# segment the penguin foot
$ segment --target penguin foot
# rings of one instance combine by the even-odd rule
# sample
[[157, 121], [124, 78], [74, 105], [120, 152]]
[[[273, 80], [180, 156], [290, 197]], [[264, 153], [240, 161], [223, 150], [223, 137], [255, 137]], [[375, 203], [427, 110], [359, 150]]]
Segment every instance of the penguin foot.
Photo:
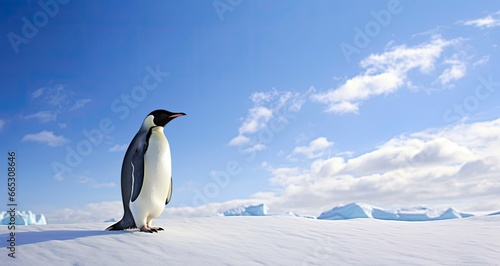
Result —
[[140, 228], [140, 231], [145, 232], [153, 233], [154, 232], [163, 231], [164, 229], [160, 227], [150, 227], [144, 226]]
[[163, 231], [165, 230], [161, 227], [149, 227], [152, 229], [159, 231]]

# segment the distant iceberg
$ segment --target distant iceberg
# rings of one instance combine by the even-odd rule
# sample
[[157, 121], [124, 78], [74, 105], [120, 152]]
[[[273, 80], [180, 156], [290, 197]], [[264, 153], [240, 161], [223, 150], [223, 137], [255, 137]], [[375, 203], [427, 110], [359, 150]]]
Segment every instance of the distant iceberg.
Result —
[[[16, 211], [15, 220], [15, 224], [18, 225], [43, 225], [47, 224], [45, 216], [42, 214], [36, 214], [28, 210], [27, 212], [25, 211]], [[9, 224], [11, 220], [11, 216], [9, 212], [3, 211], [1, 212], [0, 213], [0, 224], [3, 225], [9, 225]]]
[[363, 203], [353, 203], [336, 207], [328, 211], [323, 212], [317, 219], [332, 220], [352, 219], [359, 218], [370, 218], [384, 220], [413, 221], [423, 221], [442, 220], [471, 217], [473, 215], [465, 213], [461, 213], [452, 208], [438, 210], [421, 207], [408, 208], [393, 210], [389, 210]]
[[244, 205], [236, 208], [230, 209], [221, 213], [218, 213], [219, 216], [264, 216], [268, 215], [268, 213], [269, 207], [265, 204], [261, 204], [257, 205]]

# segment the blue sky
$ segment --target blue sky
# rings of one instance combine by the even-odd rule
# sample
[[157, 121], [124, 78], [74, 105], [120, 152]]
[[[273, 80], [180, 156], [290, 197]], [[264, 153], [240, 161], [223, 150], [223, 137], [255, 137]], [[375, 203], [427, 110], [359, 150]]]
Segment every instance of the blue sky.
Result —
[[17, 197], [19, 208], [47, 214], [49, 222], [67, 222], [101, 220], [121, 216], [120, 169], [125, 149], [148, 113], [160, 108], [189, 114], [170, 123], [165, 131], [172, 147], [174, 188], [172, 200], [164, 212], [165, 216], [205, 215], [239, 205], [266, 202], [273, 212], [293, 211], [314, 216], [335, 205], [358, 201], [389, 207], [424, 205], [432, 207], [453, 206], [465, 211], [500, 210], [498, 170], [500, 155], [493, 147], [500, 142], [500, 101], [499, 54], [500, 6], [493, 2], [451, 4], [426, 1], [367, 1], [354, 5], [346, 1], [154, 1], [137, 3], [53, 0], [37, 2], [3, 1], [1, 11], [1, 91], [0, 132], [3, 152], [16, 151], [18, 164]]

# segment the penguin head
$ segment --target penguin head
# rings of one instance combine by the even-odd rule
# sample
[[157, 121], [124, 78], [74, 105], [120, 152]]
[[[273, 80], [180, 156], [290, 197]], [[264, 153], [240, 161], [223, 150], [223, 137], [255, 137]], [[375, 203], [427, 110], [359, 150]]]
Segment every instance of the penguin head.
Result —
[[159, 109], [154, 111], [149, 114], [148, 115], [144, 121], [143, 126], [149, 128], [159, 126], [163, 127], [172, 120], [177, 117], [186, 115], [187, 114], [181, 112], [177, 113]]

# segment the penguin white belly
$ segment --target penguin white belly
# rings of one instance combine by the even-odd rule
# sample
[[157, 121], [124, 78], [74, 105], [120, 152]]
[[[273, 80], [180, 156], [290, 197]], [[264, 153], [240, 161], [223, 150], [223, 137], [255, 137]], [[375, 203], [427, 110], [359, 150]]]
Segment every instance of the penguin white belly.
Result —
[[151, 220], [157, 217], [163, 212], [167, 195], [170, 189], [171, 181], [171, 157], [169, 144], [163, 132], [163, 127], [155, 127], [152, 131], [146, 153], [144, 155], [144, 174], [142, 187], [138, 197], [135, 201], [130, 203], [130, 208], [137, 227], [140, 228], [144, 226], [151, 227]]

